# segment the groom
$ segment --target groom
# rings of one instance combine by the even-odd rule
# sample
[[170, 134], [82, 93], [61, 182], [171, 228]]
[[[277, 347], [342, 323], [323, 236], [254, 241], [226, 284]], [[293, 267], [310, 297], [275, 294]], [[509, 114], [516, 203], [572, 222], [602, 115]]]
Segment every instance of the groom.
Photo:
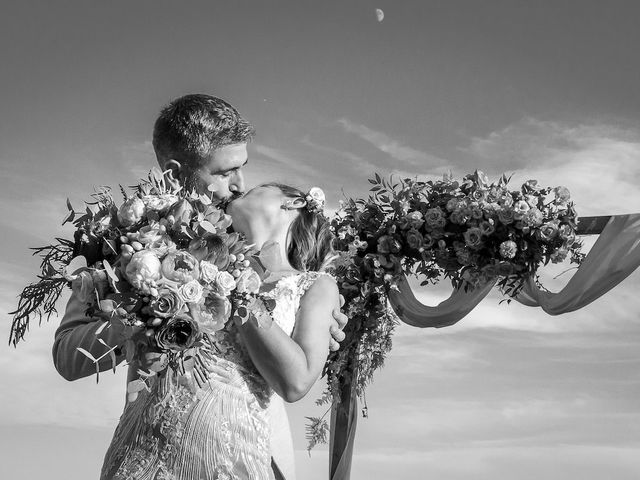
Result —
[[[218, 98], [207, 95], [196, 94], [183, 96], [173, 101], [162, 110], [154, 126], [153, 144], [157, 159], [163, 171], [169, 170], [173, 179], [188, 190], [194, 189], [199, 193], [213, 196], [223, 202], [242, 194], [245, 188], [242, 168], [248, 161], [247, 144], [254, 136], [254, 129], [233, 106]], [[95, 365], [76, 349], [80, 347], [88, 351], [97, 359], [107, 350], [98, 338], [111, 346], [121, 346], [135, 331], [129, 327], [103, 329], [98, 336], [96, 332], [102, 323], [84, 315], [85, 306], [73, 292], [55, 337], [53, 355], [55, 367], [64, 378], [71, 381], [91, 375], [96, 371]], [[293, 478], [293, 451], [287, 418], [282, 399], [275, 395], [270, 406], [273, 467], [276, 478]], [[345, 335], [341, 330], [347, 322], [347, 317], [337, 310], [333, 313], [335, 322], [331, 329], [331, 350], [337, 350]], [[101, 371], [111, 369], [111, 362], [107, 355], [98, 365]], [[117, 363], [125, 359], [120, 347], [115, 349]], [[129, 368], [129, 380], [135, 378], [135, 368]]]

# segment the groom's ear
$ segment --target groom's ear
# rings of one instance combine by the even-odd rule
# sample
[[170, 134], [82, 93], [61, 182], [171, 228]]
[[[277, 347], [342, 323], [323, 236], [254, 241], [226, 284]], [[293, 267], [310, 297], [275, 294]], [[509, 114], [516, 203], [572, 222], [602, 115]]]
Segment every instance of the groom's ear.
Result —
[[179, 180], [182, 167], [181, 163], [174, 159], [169, 159], [164, 162], [162, 166], [163, 171], [167, 171], [167, 170], [171, 171], [172, 177], [177, 180]]

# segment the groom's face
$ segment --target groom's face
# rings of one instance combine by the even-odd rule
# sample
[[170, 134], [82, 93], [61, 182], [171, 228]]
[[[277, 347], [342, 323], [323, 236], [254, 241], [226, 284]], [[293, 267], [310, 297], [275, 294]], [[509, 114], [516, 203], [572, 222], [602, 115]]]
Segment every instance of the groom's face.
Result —
[[190, 189], [195, 188], [197, 192], [208, 196], [212, 193], [214, 197], [223, 200], [244, 193], [245, 187], [242, 168], [248, 162], [247, 143], [242, 143], [220, 147], [214, 151], [210, 157], [197, 168], [184, 172], [186, 187]]

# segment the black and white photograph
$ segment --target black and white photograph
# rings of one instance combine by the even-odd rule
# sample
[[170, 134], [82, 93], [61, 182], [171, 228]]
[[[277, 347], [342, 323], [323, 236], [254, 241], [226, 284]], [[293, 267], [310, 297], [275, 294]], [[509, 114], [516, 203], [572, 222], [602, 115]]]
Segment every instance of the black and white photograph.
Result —
[[5, 343], [0, 352], [0, 478], [10, 480], [424, 480], [635, 480], [640, 478], [640, 176], [640, 2], [628, 0], [386, 0], [266, 1], [144, 0], [82, 1], [6, 0], [0, 16], [0, 269], [0, 302]]

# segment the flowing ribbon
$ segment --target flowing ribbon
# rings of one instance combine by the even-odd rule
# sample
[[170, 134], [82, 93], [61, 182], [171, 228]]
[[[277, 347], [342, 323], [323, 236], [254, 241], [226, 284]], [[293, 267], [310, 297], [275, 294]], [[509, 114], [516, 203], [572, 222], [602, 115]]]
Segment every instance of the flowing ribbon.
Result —
[[515, 299], [524, 305], [542, 308], [545, 312], [551, 315], [557, 315], [577, 310], [589, 304], [606, 293], [630, 275], [634, 270], [640, 266], [640, 214], [630, 214], [611, 217], [594, 245], [591, 249], [574, 275], [560, 292], [554, 293], [540, 289], [532, 279], [528, 281], [522, 291]]

